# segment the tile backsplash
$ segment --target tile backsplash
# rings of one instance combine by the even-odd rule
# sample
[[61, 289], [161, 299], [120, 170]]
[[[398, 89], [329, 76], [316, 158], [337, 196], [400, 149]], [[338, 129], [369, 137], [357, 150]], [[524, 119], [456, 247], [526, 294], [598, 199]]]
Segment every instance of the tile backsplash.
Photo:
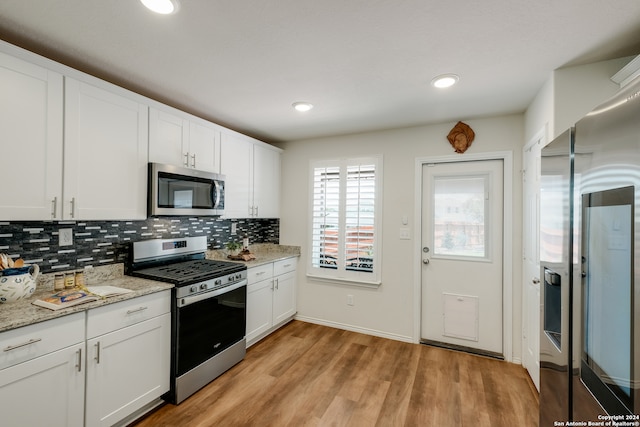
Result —
[[[247, 234], [251, 243], [279, 243], [279, 219], [223, 219], [212, 217], [157, 217], [136, 221], [98, 221], [0, 222], [0, 253], [6, 253], [15, 259], [19, 257], [31, 264], [38, 264], [42, 272], [48, 272], [119, 263], [128, 261], [130, 243], [134, 241], [162, 238], [174, 238], [206, 235], [209, 249], [222, 249], [226, 243], [233, 240], [241, 243], [243, 235]], [[59, 244], [59, 229], [72, 229], [73, 244], [65, 246]], [[235, 222], [236, 232], [234, 236], [230, 233]]]

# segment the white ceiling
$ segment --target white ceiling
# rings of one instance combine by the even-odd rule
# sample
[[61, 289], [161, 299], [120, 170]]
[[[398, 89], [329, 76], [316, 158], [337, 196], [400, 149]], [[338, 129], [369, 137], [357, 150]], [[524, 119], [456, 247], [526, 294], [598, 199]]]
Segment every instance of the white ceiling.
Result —
[[[0, 38], [231, 128], [270, 142], [286, 141], [331, 135], [523, 112], [554, 68], [640, 54], [640, 0], [482, 0], [182, 0], [179, 13], [169, 16], [154, 15], [135, 0], [1, 0], [0, 5]], [[459, 73], [460, 84], [444, 91], [429, 86], [432, 78], [440, 73]], [[290, 108], [294, 101], [310, 101], [316, 107], [303, 115]]]

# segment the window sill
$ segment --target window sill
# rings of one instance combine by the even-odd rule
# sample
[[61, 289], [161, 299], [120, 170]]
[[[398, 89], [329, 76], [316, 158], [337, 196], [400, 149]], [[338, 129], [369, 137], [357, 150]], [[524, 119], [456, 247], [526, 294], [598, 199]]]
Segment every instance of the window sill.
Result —
[[341, 285], [356, 286], [360, 287], [373, 288], [377, 288], [381, 285], [381, 281], [367, 281], [345, 278], [332, 277], [315, 275], [306, 273], [308, 278], [317, 281]]

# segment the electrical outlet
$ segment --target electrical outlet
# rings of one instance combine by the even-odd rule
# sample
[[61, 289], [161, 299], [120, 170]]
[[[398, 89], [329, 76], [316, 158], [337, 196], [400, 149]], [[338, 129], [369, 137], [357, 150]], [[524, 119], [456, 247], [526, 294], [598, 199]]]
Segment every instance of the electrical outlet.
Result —
[[347, 305], [352, 306], [354, 305], [354, 296], [352, 295], [347, 295]]
[[68, 228], [66, 229], [59, 229], [58, 234], [59, 240], [58, 244], [60, 245], [58, 246], [68, 246], [73, 245], [73, 229]]
[[237, 234], [237, 223], [233, 222], [231, 224], [231, 234], [233, 235]]

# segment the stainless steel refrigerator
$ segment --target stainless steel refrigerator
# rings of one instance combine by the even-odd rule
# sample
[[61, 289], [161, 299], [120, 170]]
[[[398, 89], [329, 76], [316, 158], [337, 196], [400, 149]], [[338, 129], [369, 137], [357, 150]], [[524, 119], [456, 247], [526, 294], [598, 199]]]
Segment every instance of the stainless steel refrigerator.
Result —
[[640, 286], [634, 287], [640, 276], [640, 212], [640, 77], [611, 99], [599, 106], [543, 149], [541, 161], [540, 203], [541, 326], [540, 343], [540, 427], [562, 425], [568, 421], [583, 422], [625, 422], [617, 425], [640, 425], [640, 324]]

